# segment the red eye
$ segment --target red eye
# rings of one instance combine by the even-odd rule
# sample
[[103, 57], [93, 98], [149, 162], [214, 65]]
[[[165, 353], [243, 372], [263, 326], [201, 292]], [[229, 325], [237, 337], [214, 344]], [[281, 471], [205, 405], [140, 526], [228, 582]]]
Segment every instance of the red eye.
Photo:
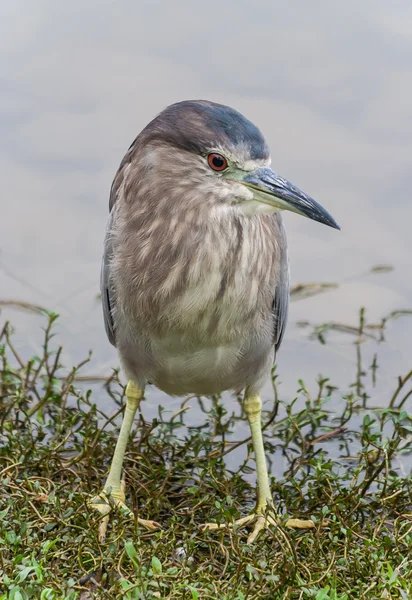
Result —
[[228, 166], [227, 160], [221, 155], [216, 153], [212, 153], [208, 155], [208, 163], [211, 168], [216, 171], [221, 171], [225, 170]]

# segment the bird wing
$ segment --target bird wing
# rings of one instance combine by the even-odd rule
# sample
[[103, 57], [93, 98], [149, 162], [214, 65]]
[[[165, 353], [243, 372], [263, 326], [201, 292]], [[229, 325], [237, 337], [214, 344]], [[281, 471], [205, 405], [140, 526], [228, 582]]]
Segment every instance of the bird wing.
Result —
[[278, 282], [276, 288], [273, 306], [273, 310], [275, 318], [274, 331], [274, 336], [275, 350], [277, 352], [281, 344], [285, 330], [287, 321], [289, 304], [289, 294], [290, 284], [289, 269], [287, 245], [286, 232], [280, 217], [278, 220], [280, 239], [280, 268]]
[[104, 243], [104, 248], [101, 266], [100, 283], [102, 305], [103, 311], [103, 315], [106, 333], [109, 340], [112, 345], [116, 346], [114, 326], [113, 316], [114, 302], [114, 295], [110, 280], [110, 265], [113, 253], [111, 238], [111, 230], [114, 213], [114, 209], [112, 209], [109, 216]]
[[111, 344], [116, 346], [113, 312], [115, 308], [115, 296], [110, 276], [110, 270], [113, 254], [113, 249], [111, 237], [111, 233], [116, 209], [116, 202], [123, 189], [123, 185], [126, 173], [133, 157], [136, 139], [129, 148], [119, 167], [112, 184], [110, 193], [109, 204], [109, 210], [110, 212], [105, 235], [103, 256], [101, 266], [100, 285], [104, 322], [107, 336]]

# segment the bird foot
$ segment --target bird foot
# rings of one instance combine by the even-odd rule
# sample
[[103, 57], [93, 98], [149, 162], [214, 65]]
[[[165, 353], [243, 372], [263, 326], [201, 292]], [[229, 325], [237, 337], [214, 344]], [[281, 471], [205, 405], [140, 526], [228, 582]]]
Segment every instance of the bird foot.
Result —
[[[203, 531], [209, 531], [223, 529], [231, 529], [235, 526], [241, 527], [255, 523], [253, 530], [247, 539], [247, 544], [252, 544], [257, 538], [262, 530], [266, 529], [270, 526], [278, 527], [279, 521], [274, 511], [270, 510], [266, 512], [265, 509], [259, 510], [243, 518], [238, 519], [232, 523], [225, 524], [207, 523], [200, 526]], [[290, 519], [285, 523], [285, 527], [301, 529], [310, 529], [315, 527], [313, 520]]]
[[277, 524], [276, 518], [274, 512], [269, 512], [265, 514], [262, 512], [257, 512], [236, 520], [234, 523], [221, 524], [213, 523], [207, 523], [200, 526], [203, 531], [208, 531], [226, 529], [231, 529], [235, 526], [240, 527], [255, 523], [252, 533], [247, 537], [247, 544], [252, 544], [256, 539], [261, 531], [271, 525], [276, 526]]
[[[99, 527], [99, 542], [104, 542], [109, 521], [110, 513], [113, 509], [121, 509], [127, 516], [134, 517], [133, 512], [129, 509], [125, 503], [125, 495], [124, 491], [125, 487], [124, 482], [121, 482], [120, 488], [116, 489], [109, 487], [105, 487], [99, 495], [92, 498], [89, 504], [92, 509], [96, 510], [103, 515]], [[160, 524], [151, 520], [146, 520], [139, 517], [135, 517], [137, 523], [150, 530], [155, 530], [160, 528]]]

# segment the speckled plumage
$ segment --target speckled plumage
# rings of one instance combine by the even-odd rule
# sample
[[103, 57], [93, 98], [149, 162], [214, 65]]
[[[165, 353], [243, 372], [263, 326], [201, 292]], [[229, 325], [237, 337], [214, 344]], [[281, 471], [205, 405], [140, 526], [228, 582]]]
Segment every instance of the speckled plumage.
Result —
[[[252, 514], [234, 521], [239, 526], [255, 523], [247, 543], [253, 542], [264, 527], [277, 526], [264, 451], [259, 390], [268, 374], [284, 333], [288, 310], [289, 284], [286, 236], [279, 210], [289, 210], [336, 228], [337, 224], [322, 206], [271, 169], [268, 146], [259, 130], [238, 112], [228, 107], [204, 101], [186, 101], [168, 107], [139, 134], [127, 152], [114, 179], [110, 199], [110, 215], [106, 235], [101, 275], [102, 300], [106, 330], [110, 341], [117, 347], [127, 377], [125, 413], [107, 479], [102, 492], [91, 503], [102, 515], [99, 537], [104, 539], [112, 504], [126, 509], [124, 487], [121, 482], [123, 461], [134, 417], [148, 381], [170, 394], [182, 395], [188, 393], [207, 395], [231, 389], [245, 390], [243, 406], [249, 423], [254, 450], [258, 485], [256, 509]], [[155, 530], [160, 524], [137, 516], [137, 523]], [[209, 523], [202, 528], [219, 529], [228, 525]]]
[[117, 346], [126, 376], [143, 388], [148, 380], [167, 393], [180, 395], [187, 393], [209, 394], [248, 387], [258, 391], [270, 371], [274, 357], [274, 346], [279, 347], [286, 322], [289, 293], [286, 238], [280, 214], [245, 214], [238, 201], [247, 201], [249, 192], [242, 183], [220, 177], [208, 167], [204, 157], [208, 152], [221, 151], [245, 171], [269, 164], [268, 148], [259, 130], [237, 112], [211, 103], [186, 102], [171, 106], [148, 125], [136, 139], [123, 160], [113, 183], [110, 201], [111, 210], [106, 239], [102, 271], [102, 293], [106, 327], [110, 340]]

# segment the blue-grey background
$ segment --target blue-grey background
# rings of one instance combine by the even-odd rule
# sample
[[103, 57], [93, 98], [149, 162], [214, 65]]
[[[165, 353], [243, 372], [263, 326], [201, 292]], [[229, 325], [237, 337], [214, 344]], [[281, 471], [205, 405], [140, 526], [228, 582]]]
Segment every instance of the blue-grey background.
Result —
[[[411, 229], [412, 211], [412, 4], [409, 0], [332, 3], [328, 0], [293, 3], [271, 0], [211, 2], [122, 0], [115, 2], [104, 0], [4, 0], [0, 5], [0, 161], [1, 185], [0, 256], [0, 300], [13, 299], [38, 303], [61, 314], [57, 341], [65, 346], [64, 359], [68, 366], [84, 357], [90, 347], [94, 357], [83, 373], [108, 374], [117, 363], [116, 353], [106, 340], [97, 296], [100, 259], [111, 181], [123, 154], [140, 129], [167, 104], [186, 98], [204, 98], [232, 105], [261, 127], [271, 147], [274, 169], [316, 198], [331, 212], [343, 228], [341, 233], [286, 213], [293, 283], [326, 281], [339, 283], [339, 289], [292, 304], [288, 330], [277, 362], [282, 398], [292, 398], [301, 377], [312, 390], [319, 372], [346, 390], [355, 373], [354, 338], [343, 334], [330, 335], [331, 344], [323, 346], [309, 339], [309, 330], [296, 327], [297, 321], [357, 323], [359, 307], [366, 306], [368, 319], [375, 321], [392, 310], [412, 307]], [[365, 344], [366, 368], [377, 350], [381, 367], [372, 402], [385, 405], [398, 376], [411, 367], [412, 318], [403, 318], [390, 323], [386, 345]], [[11, 318], [16, 328], [16, 345], [27, 356], [37, 349], [41, 339], [42, 318], [6, 308], [0, 319]], [[162, 395], [154, 389], [148, 391], [148, 417]], [[393, 265], [390, 273], [370, 273], [375, 264]], [[101, 389], [95, 399], [110, 410], [110, 400]], [[180, 401], [162, 398], [176, 407]], [[188, 420], [197, 421], [196, 409]], [[264, 398], [272, 398], [268, 386]]]

